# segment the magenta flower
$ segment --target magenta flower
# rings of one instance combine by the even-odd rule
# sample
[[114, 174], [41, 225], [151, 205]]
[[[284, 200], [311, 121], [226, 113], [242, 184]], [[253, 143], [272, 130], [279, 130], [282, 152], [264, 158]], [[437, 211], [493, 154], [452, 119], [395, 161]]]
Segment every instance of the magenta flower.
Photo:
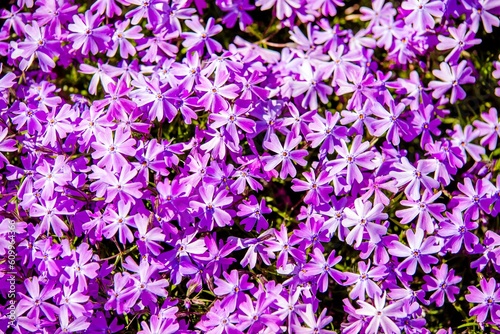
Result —
[[289, 175], [295, 178], [296, 174], [296, 170], [292, 162], [294, 162], [304, 167], [307, 163], [304, 157], [309, 153], [305, 150], [301, 149], [296, 150], [294, 149], [302, 140], [301, 136], [295, 137], [290, 132], [286, 137], [284, 147], [280, 142], [276, 134], [271, 134], [269, 141], [264, 142], [264, 147], [269, 150], [275, 152], [277, 156], [264, 156], [262, 159], [265, 171], [270, 171], [275, 169], [278, 164], [282, 163], [280, 174], [280, 179], [285, 179]]
[[88, 55], [89, 51], [94, 55], [103, 50], [112, 37], [108, 26], [104, 26], [98, 27], [102, 20], [98, 14], [92, 15], [92, 11], [86, 11], [83, 19], [86, 21], [83, 21], [81, 16], [77, 15], [73, 15], [73, 23], [68, 25], [68, 29], [73, 33], [68, 34], [68, 39], [73, 42], [72, 48], [75, 50], [81, 50], [82, 54]]

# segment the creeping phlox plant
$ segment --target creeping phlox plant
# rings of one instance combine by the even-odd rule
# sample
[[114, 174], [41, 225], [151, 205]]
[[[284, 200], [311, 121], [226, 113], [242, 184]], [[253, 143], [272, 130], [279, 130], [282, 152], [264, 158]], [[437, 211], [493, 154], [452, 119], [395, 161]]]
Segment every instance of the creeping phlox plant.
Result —
[[475, 333], [500, 331], [500, 120], [497, 110], [500, 106], [499, 18], [500, 0], [381, 0], [367, 1], [333, 0], [13, 0], [2, 2], [0, 38], [0, 286], [0, 332], [29, 333], [366, 333]]

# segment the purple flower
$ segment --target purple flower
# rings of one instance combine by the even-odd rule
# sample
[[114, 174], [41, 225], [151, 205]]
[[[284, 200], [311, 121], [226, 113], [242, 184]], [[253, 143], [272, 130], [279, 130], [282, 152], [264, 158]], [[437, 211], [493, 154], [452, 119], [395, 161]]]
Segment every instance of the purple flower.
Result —
[[341, 116], [337, 113], [326, 112], [324, 118], [317, 114], [313, 116], [313, 121], [308, 125], [310, 132], [306, 136], [306, 140], [311, 141], [311, 146], [315, 148], [321, 144], [320, 151], [324, 154], [330, 154], [334, 152], [334, 145], [339, 142], [339, 138], [345, 137], [345, 128], [336, 125]]
[[421, 196], [420, 189], [421, 184], [430, 192], [437, 188], [440, 186], [439, 182], [427, 175], [435, 170], [435, 165], [433, 161], [429, 160], [419, 160], [416, 168], [413, 166], [406, 157], [401, 158], [401, 163], [395, 163], [394, 166], [399, 171], [392, 171], [388, 174], [395, 178], [397, 188], [406, 185], [405, 190], [405, 195], [409, 198], [415, 200], [419, 200]]
[[153, 280], [158, 269], [154, 264], [150, 265], [145, 259], [139, 265], [137, 273], [133, 275], [128, 275], [129, 283], [131, 284], [128, 288], [124, 289], [122, 293], [118, 298], [118, 302], [126, 304], [125, 309], [130, 308], [135, 305], [138, 299], [141, 298], [141, 303], [148, 305], [155, 305], [157, 300], [157, 296], [166, 297], [167, 293], [164, 287], [168, 286], [168, 281], [164, 279]]
[[372, 151], [367, 151], [370, 146], [369, 142], [362, 142], [362, 136], [355, 136], [350, 149], [347, 148], [346, 142], [342, 139], [340, 139], [341, 146], [335, 146], [335, 149], [338, 154], [338, 158], [327, 163], [327, 171], [332, 175], [336, 174], [347, 168], [347, 180], [348, 185], [352, 185], [354, 181], [361, 183], [363, 179], [363, 176], [358, 166], [360, 166], [369, 170], [376, 168], [371, 160], [376, 156]]
[[136, 53], [136, 49], [129, 40], [130, 39], [134, 40], [139, 39], [145, 37], [141, 32], [141, 26], [134, 26], [126, 31], [130, 23], [130, 20], [126, 20], [122, 22], [119, 21], [115, 23], [115, 31], [111, 39], [111, 46], [106, 55], [109, 57], [113, 57], [116, 53], [119, 47], [120, 49], [120, 55], [122, 58], [127, 59], [129, 55], [133, 57]]
[[317, 319], [315, 315], [311, 304], [306, 304], [305, 310], [298, 310], [297, 312], [301, 318], [308, 327], [303, 327], [298, 324], [292, 324], [292, 328], [294, 333], [315, 334], [332, 334], [336, 332], [324, 329], [328, 324], [332, 322], [333, 318], [330, 316], [326, 316], [327, 309], [325, 308]]
[[13, 51], [12, 58], [15, 59], [19, 57], [23, 58], [19, 66], [21, 70], [25, 71], [30, 67], [34, 60], [34, 56], [36, 55], [41, 69], [45, 72], [50, 72], [55, 66], [54, 57], [59, 56], [59, 51], [60, 41], [56, 40], [51, 40], [51, 34], [47, 32], [46, 27], [40, 27], [35, 20], [32, 25], [26, 25], [24, 26], [26, 38], [24, 41], [17, 44], [17, 49]]
[[391, 243], [388, 251], [392, 255], [405, 258], [399, 265], [399, 269], [406, 269], [407, 274], [412, 275], [416, 273], [417, 264], [420, 265], [425, 273], [429, 273], [431, 270], [431, 264], [435, 264], [438, 263], [438, 259], [430, 254], [434, 254], [441, 250], [441, 246], [437, 242], [437, 238], [433, 236], [427, 237], [424, 241], [424, 231], [418, 228], [415, 233], [411, 230], [406, 230], [406, 237], [408, 242], [408, 246], [403, 245], [400, 241], [394, 241]]
[[328, 203], [330, 200], [329, 195], [332, 191], [333, 187], [329, 185], [332, 179], [329, 172], [325, 171], [321, 171], [317, 177], [315, 169], [309, 172], [305, 172], [302, 174], [306, 180], [306, 181], [295, 179], [292, 180], [293, 186], [290, 188], [296, 192], [307, 191], [303, 201], [307, 204], [312, 204], [317, 206], [324, 203]]
[[62, 307], [59, 317], [59, 327], [55, 333], [55, 334], [68, 333], [78, 332], [86, 330], [91, 324], [87, 321], [87, 317], [82, 316], [75, 318], [70, 324], [70, 316], [67, 308]]
[[465, 98], [466, 94], [464, 90], [460, 85], [472, 83], [475, 83], [476, 79], [471, 75], [472, 71], [471, 67], [467, 67], [467, 60], [463, 60], [457, 65], [450, 66], [447, 62], [440, 62], [440, 70], [433, 70], [432, 72], [434, 76], [442, 81], [431, 81], [429, 84], [429, 88], [433, 90], [432, 96], [437, 99], [442, 97], [451, 87], [452, 90], [450, 99], [450, 103], [454, 104], [457, 100], [461, 100]]
[[213, 24], [215, 23], [214, 18], [210, 17], [207, 22], [206, 27], [203, 27], [198, 16], [194, 16], [189, 20], [185, 21], [186, 26], [195, 32], [185, 32], [181, 35], [184, 39], [183, 46], [193, 51], [203, 54], [204, 46], [208, 47], [207, 48], [208, 54], [213, 54], [222, 50], [222, 45], [218, 42], [210, 37], [216, 35], [222, 31], [222, 26]]
[[49, 300], [60, 292], [60, 288], [55, 287], [55, 282], [50, 280], [43, 288], [41, 292], [40, 289], [39, 281], [37, 277], [32, 277], [24, 281], [29, 297], [23, 293], [20, 293], [22, 299], [20, 300], [16, 311], [19, 316], [27, 312], [28, 317], [35, 318], [39, 318], [42, 313], [51, 321], [55, 321], [56, 317], [59, 313], [59, 308], [47, 301]]
[[321, 250], [315, 247], [313, 253], [310, 254], [311, 258], [311, 262], [308, 263], [303, 266], [304, 273], [303, 275], [307, 277], [314, 277], [318, 285], [320, 293], [327, 291], [329, 285], [328, 280], [329, 276], [335, 280], [339, 285], [345, 279], [345, 275], [341, 271], [334, 269], [334, 266], [342, 260], [342, 256], [336, 256], [335, 251], [332, 251], [328, 257], [328, 259], [325, 258]]
[[387, 110], [378, 102], [373, 103], [372, 114], [380, 118], [377, 119], [368, 118], [365, 122], [369, 131], [373, 136], [380, 137], [387, 131], [386, 139], [394, 145], [399, 145], [401, 137], [407, 134], [408, 130], [408, 126], [400, 117], [407, 106], [403, 103], [396, 104], [392, 99], [388, 106], [390, 110]]
[[253, 288], [254, 284], [248, 282], [248, 275], [244, 274], [240, 277], [237, 270], [232, 270], [228, 275], [225, 271], [223, 274], [225, 280], [214, 277], [214, 282], [218, 287], [214, 289], [214, 293], [218, 296], [224, 296], [221, 306], [225, 308], [230, 312], [233, 312], [236, 308], [237, 304], [244, 302], [245, 291]]
[[125, 16], [127, 19], [132, 18], [131, 24], [137, 25], [144, 16], [146, 16], [149, 24], [153, 27], [157, 26], [162, 21], [161, 16], [164, 12], [163, 8], [168, 8], [168, 4], [166, 0], [149, 0], [145, 1], [141, 0], [126, 0], [127, 4], [133, 4], [139, 7], [130, 10]]
[[261, 10], [265, 10], [273, 8], [276, 10], [276, 16], [279, 20], [283, 20], [286, 17], [292, 16], [293, 12], [301, 7], [301, 2], [298, 0], [257, 0], [256, 5], [261, 7]]
[[233, 197], [229, 195], [227, 190], [223, 189], [215, 193], [215, 187], [212, 185], [207, 185], [199, 189], [199, 194], [203, 202], [195, 201], [197, 200], [190, 201], [190, 206], [197, 215], [201, 216], [200, 226], [205, 227], [209, 230], [213, 230], [214, 222], [221, 227], [228, 225], [232, 225], [232, 218], [227, 209], [222, 209], [232, 203]]
[[471, 294], [465, 295], [466, 300], [471, 303], [479, 304], [471, 309], [469, 313], [470, 316], [477, 316], [477, 322], [483, 323], [487, 320], [489, 312], [491, 315], [491, 319], [496, 324], [500, 324], [500, 315], [498, 314], [500, 310], [500, 291], [494, 278], [487, 279], [483, 277], [480, 282], [481, 290], [474, 286], [469, 286], [468, 289]]
[[473, 130], [473, 127], [470, 125], [466, 125], [463, 130], [459, 124], [454, 126], [453, 131], [449, 131], [449, 134], [452, 139], [452, 143], [456, 146], [460, 148], [463, 157], [466, 158], [466, 152], [476, 161], [481, 161], [481, 155], [485, 154], [485, 148], [479, 145], [471, 143], [473, 140], [479, 136], [479, 132], [477, 130]]
[[409, 14], [405, 16], [405, 23], [411, 23], [416, 31], [424, 31], [428, 28], [433, 29], [435, 24], [434, 16], [440, 18], [443, 14], [444, 9], [444, 5], [441, 1], [435, 0], [406, 0], [401, 3], [401, 6], [405, 11], [409, 11]]
[[114, 131], [114, 139], [113, 137], [113, 133], [108, 127], [97, 138], [96, 142], [92, 143], [92, 148], [94, 148], [92, 155], [93, 159], [98, 159], [97, 166], [102, 168], [106, 166], [111, 171], [118, 171], [124, 166], [128, 165], [128, 162], [124, 155], [129, 156], [133, 156], [137, 153], [134, 147], [136, 140], [130, 137], [130, 133], [119, 131]]
[[491, 213], [490, 206], [494, 201], [494, 199], [491, 195], [493, 192], [494, 186], [486, 179], [479, 179], [474, 187], [471, 178], [465, 178], [463, 184], [459, 183], [458, 188], [462, 194], [453, 197], [450, 202], [449, 206], [463, 212], [465, 216], [473, 220], [478, 220], [480, 209], [487, 213]]
[[205, 107], [205, 109], [217, 113], [222, 110], [229, 110], [229, 104], [226, 99], [230, 100], [235, 99], [238, 95], [239, 88], [234, 84], [225, 85], [229, 78], [229, 73], [221, 71], [215, 73], [214, 83], [203, 76], [199, 76], [200, 83], [195, 87], [197, 91], [204, 92], [198, 102], [199, 105]]
[[11, 138], [7, 139], [6, 138], [8, 134], [8, 128], [3, 128], [0, 132], [0, 167], [1, 169], [4, 165], [9, 163], [9, 161], [2, 152], [13, 152], [17, 151], [16, 142], [16, 140]]
[[482, 138], [480, 142], [481, 146], [486, 147], [487, 144], [490, 151], [494, 150], [497, 146], [497, 142], [500, 137], [500, 123], [498, 115], [496, 108], [490, 108], [488, 114], [482, 112], [481, 117], [484, 121], [484, 122], [477, 120], [474, 121], [473, 124], [476, 128], [478, 132], [478, 136], [481, 136]]
[[241, 31], [245, 30], [246, 26], [251, 25], [253, 21], [252, 17], [245, 11], [251, 11], [255, 9], [255, 6], [251, 5], [248, 0], [236, 0], [229, 3], [222, 2], [221, 10], [228, 13], [222, 19], [222, 23], [226, 25], [229, 29], [230, 28], [234, 27], [238, 18], [239, 20], [239, 27]]
[[448, 265], [442, 264], [440, 268], [434, 267], [432, 270], [434, 277], [428, 275], [424, 276], [425, 283], [422, 288], [426, 291], [435, 291], [431, 296], [429, 300], [432, 304], [434, 301], [439, 308], [444, 304], [446, 294], [448, 301], [452, 303], [455, 302], [455, 295], [460, 292], [460, 288], [454, 285], [462, 281], [462, 278], [454, 275], [455, 273], [454, 269], [448, 270]]
[[445, 238], [445, 244], [442, 249], [448, 249], [455, 254], [459, 252], [463, 243], [466, 250], [470, 253], [474, 250], [475, 246], [479, 243], [479, 239], [472, 231], [477, 229], [478, 225], [477, 223], [470, 220], [470, 217], [465, 217], [465, 222], [461, 211], [455, 208], [452, 213], [446, 212], [447, 219], [443, 220], [440, 224], [440, 228], [438, 232], [438, 235]]
[[271, 134], [269, 141], [264, 142], [264, 147], [276, 153], [276, 156], [266, 156], [262, 158], [264, 164], [264, 171], [272, 171], [278, 164], [282, 163], [280, 174], [280, 179], [285, 179], [289, 175], [295, 178], [296, 174], [296, 170], [292, 162], [293, 161], [304, 167], [307, 163], [304, 157], [309, 153], [305, 150], [301, 149], [296, 150], [294, 149], [302, 140], [301, 136], [295, 137], [290, 132], [286, 137], [284, 146], [282, 146], [276, 134]]
[[140, 334], [153, 334], [157, 333], [168, 334], [173, 334], [178, 332], [179, 328], [179, 324], [177, 323], [175, 318], [169, 318], [161, 316], [153, 315], [152, 314], [149, 325], [144, 321], [141, 322], [142, 330], [137, 333]]
[[267, 247], [266, 250], [270, 252], [275, 252], [279, 251], [278, 257], [275, 265], [279, 268], [284, 268], [287, 264], [288, 266], [289, 254], [300, 262], [305, 262], [306, 257], [304, 252], [292, 246], [294, 246], [300, 243], [300, 239], [295, 238], [295, 239], [289, 238], [285, 224], [282, 224], [280, 230], [274, 230], [275, 238], [270, 240], [266, 240]]
[[447, 28], [452, 38], [441, 35], [438, 36], [440, 43], [435, 47], [439, 50], [451, 50], [445, 59], [446, 62], [453, 63], [457, 63], [459, 58], [462, 51], [467, 49], [473, 46], [481, 43], [481, 39], [475, 39], [475, 33], [471, 30], [467, 30], [469, 26], [465, 23], [461, 23], [457, 28], [451, 27]]
[[255, 223], [256, 225], [256, 232], [260, 234], [260, 231], [269, 227], [269, 224], [263, 215], [271, 213], [273, 211], [268, 207], [266, 206], [266, 202], [264, 198], [261, 199], [260, 204], [257, 200], [254, 195], [251, 195], [248, 201], [244, 201], [243, 204], [238, 205], [237, 217], [247, 217], [241, 221], [240, 224], [245, 226], [244, 230], [249, 231], [253, 230]]
[[291, 83], [292, 89], [292, 97], [302, 96], [305, 92], [305, 95], [302, 100], [301, 106], [304, 108], [308, 107], [313, 110], [318, 108], [317, 97], [319, 96], [321, 102], [325, 104], [328, 102], [328, 96], [333, 93], [333, 88], [322, 82], [325, 77], [325, 69], [316, 69], [314, 73], [310, 63], [304, 63], [299, 70], [301, 77], [306, 81], [295, 81]]
[[246, 330], [247, 333], [254, 333], [265, 328], [274, 332], [278, 332], [280, 328], [279, 326], [280, 320], [277, 315], [268, 313], [265, 312], [274, 301], [274, 298], [269, 298], [266, 293], [261, 293], [258, 297], [255, 305], [249, 295], [245, 295], [245, 301], [237, 306], [243, 312], [238, 317], [240, 324], [239, 329], [242, 331]]
[[381, 204], [375, 204], [372, 208], [372, 203], [369, 201], [364, 202], [361, 198], [357, 198], [354, 202], [354, 210], [345, 207], [344, 212], [345, 217], [342, 221], [342, 225], [346, 227], [354, 227], [349, 233], [346, 238], [346, 242], [350, 245], [354, 243], [354, 247], [358, 248], [362, 241], [365, 231], [367, 232], [372, 242], [377, 242], [381, 240], [381, 236], [385, 234], [388, 229], [378, 223], [380, 220], [387, 219], [388, 215], [382, 212], [385, 207]]
[[440, 191], [434, 194], [428, 190], [425, 190], [420, 200], [402, 200], [400, 204], [409, 208], [396, 211], [396, 216], [401, 219], [400, 224], [407, 224], [412, 221], [418, 216], [416, 226], [417, 229], [422, 229], [428, 233], [433, 233], [435, 228], [433, 218], [440, 222], [443, 219], [441, 214], [446, 208], [445, 204], [439, 203], [433, 203], [441, 196], [442, 192]]
[[375, 294], [375, 298], [373, 300], [373, 305], [361, 300], [357, 301], [361, 308], [356, 310], [356, 314], [368, 317], [371, 320], [365, 330], [365, 334], [375, 334], [379, 332], [380, 326], [385, 334], [401, 333], [399, 328], [390, 317], [404, 317], [405, 313], [401, 311], [402, 305], [400, 302], [395, 302], [386, 306], [386, 295], [385, 291], [383, 295]]
[[105, 48], [106, 43], [110, 41], [110, 28], [107, 26], [98, 27], [102, 20], [99, 16], [99, 14], [92, 15], [92, 11], [86, 11], [84, 17], [85, 23], [80, 15], [73, 15], [73, 23], [68, 25], [68, 29], [73, 33], [68, 34], [68, 39], [73, 42], [72, 48], [75, 50], [81, 50], [82, 54], [88, 55], [89, 51], [94, 55]]
[[381, 295], [382, 291], [380, 288], [373, 280], [379, 280], [387, 275], [385, 275], [386, 268], [383, 266], [375, 267], [370, 269], [371, 264], [369, 260], [368, 263], [360, 261], [358, 263], [358, 273], [354, 273], [346, 272], [346, 279], [343, 285], [348, 286], [354, 285], [348, 296], [353, 300], [358, 299], [364, 301], [366, 294], [369, 298], [373, 299], [375, 295]]

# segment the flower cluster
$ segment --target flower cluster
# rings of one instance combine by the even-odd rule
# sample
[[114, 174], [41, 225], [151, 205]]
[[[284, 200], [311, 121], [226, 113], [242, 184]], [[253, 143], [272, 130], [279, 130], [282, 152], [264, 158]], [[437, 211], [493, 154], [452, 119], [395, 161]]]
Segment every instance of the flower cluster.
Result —
[[[364, 6], [348, 0], [96, 0], [16, 0], [1, 11], [0, 50], [0, 256], [8, 254], [10, 226], [16, 226], [16, 267], [0, 260], [0, 279], [15, 271], [17, 290], [14, 320], [6, 306], [0, 306], [0, 332], [12, 327], [15, 333], [117, 333], [129, 330], [141, 333], [415, 333], [446, 332], [466, 327], [473, 331], [500, 329], [500, 152], [499, 96], [500, 62], [492, 61], [500, 50], [492, 48], [499, 25], [500, 2], [493, 0], [405, 0], [398, 2], [375, 0]], [[2, 299], [7, 299], [8, 286], [1, 284]]]

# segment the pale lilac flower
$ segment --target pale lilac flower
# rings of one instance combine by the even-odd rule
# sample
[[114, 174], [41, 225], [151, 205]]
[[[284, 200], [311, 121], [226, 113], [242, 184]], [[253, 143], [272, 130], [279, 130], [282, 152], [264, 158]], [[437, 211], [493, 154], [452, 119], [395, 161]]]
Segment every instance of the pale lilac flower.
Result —
[[415, 233], [411, 230], [406, 230], [406, 237], [408, 242], [408, 246], [403, 245], [400, 241], [393, 241], [389, 248], [389, 253], [392, 255], [405, 258], [399, 265], [399, 269], [406, 269], [406, 274], [413, 275], [416, 271], [417, 265], [419, 263], [425, 273], [429, 273], [431, 270], [431, 265], [438, 263], [438, 259], [430, 254], [434, 254], [441, 250], [441, 246], [437, 242], [436, 236], [429, 236], [424, 241], [424, 231], [418, 228]]
[[401, 332], [399, 328], [390, 317], [403, 317], [406, 315], [402, 310], [402, 302], [394, 302], [391, 304], [386, 305], [386, 295], [385, 291], [383, 295], [375, 294], [375, 298], [373, 300], [373, 305], [361, 300], [357, 301], [361, 308], [356, 310], [356, 314], [357, 314], [371, 318], [365, 330], [365, 334], [374, 334], [379, 333], [380, 326], [385, 334], [400, 334]]
[[432, 72], [434, 76], [442, 81], [430, 81], [429, 86], [433, 91], [432, 96], [437, 99], [442, 97], [450, 88], [451, 91], [450, 103], [454, 104], [458, 100], [463, 100], [466, 96], [464, 89], [459, 85], [475, 83], [476, 79], [472, 75], [472, 68], [468, 67], [465, 59], [457, 65], [450, 66], [447, 62], [441, 62], [439, 70], [433, 70]]
[[87, 55], [90, 51], [94, 55], [103, 50], [111, 38], [110, 30], [108, 26], [104, 26], [98, 27], [102, 20], [99, 14], [92, 15], [90, 10], [85, 12], [84, 21], [83, 21], [81, 16], [77, 15], [73, 16], [73, 23], [68, 25], [68, 29], [73, 33], [68, 34], [68, 39], [73, 42], [72, 48], [76, 50], [81, 50], [82, 54]]
[[342, 221], [342, 225], [346, 227], [354, 227], [349, 233], [346, 238], [346, 242], [351, 246], [354, 242], [354, 247], [358, 248], [362, 241], [365, 230], [369, 234], [371, 241], [376, 242], [381, 241], [381, 236], [385, 234], [387, 230], [387, 228], [379, 224], [379, 221], [388, 218], [387, 214], [382, 212], [384, 207], [381, 203], [375, 204], [372, 208], [372, 203], [369, 201], [364, 201], [360, 198], [357, 198], [354, 202], [354, 210], [345, 207], [344, 212], [345, 217]]
[[271, 171], [278, 165], [282, 163], [280, 174], [280, 178], [285, 179], [289, 175], [295, 178], [296, 174], [296, 170], [292, 162], [293, 161], [302, 166], [306, 166], [306, 160], [303, 158], [309, 153], [305, 150], [301, 149], [295, 150], [294, 148], [301, 142], [302, 138], [300, 137], [295, 137], [290, 133], [286, 136], [284, 147], [280, 142], [276, 134], [271, 134], [270, 141], [264, 142], [264, 147], [276, 153], [276, 156], [266, 156], [261, 159], [265, 163], [264, 168], [265, 171]]

